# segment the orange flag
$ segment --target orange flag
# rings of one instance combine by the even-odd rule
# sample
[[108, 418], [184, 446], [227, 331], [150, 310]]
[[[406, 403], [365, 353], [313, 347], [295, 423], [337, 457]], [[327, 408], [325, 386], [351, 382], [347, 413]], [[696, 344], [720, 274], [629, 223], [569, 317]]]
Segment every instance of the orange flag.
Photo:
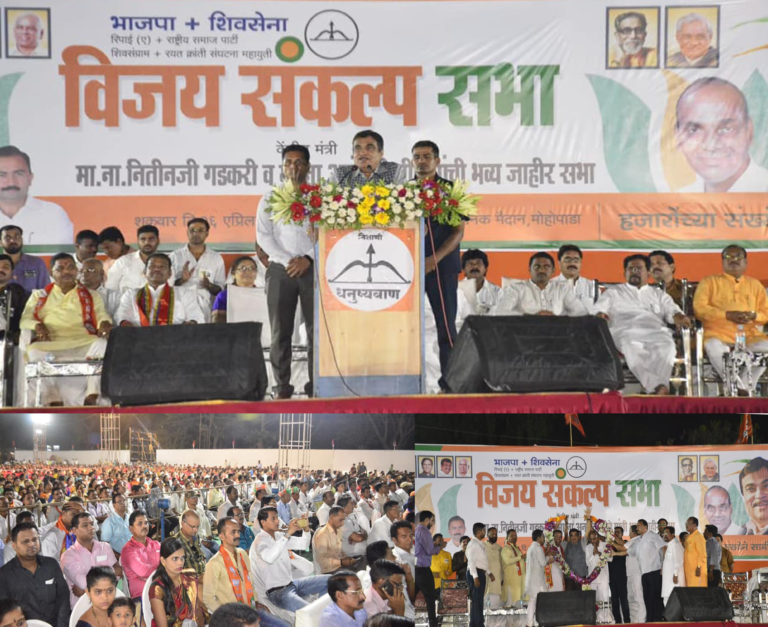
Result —
[[585, 437], [585, 432], [581, 422], [577, 414], [564, 414], [566, 424], [574, 427], [580, 432], [583, 437]]
[[739, 435], [737, 441], [738, 444], [744, 444], [748, 443], [750, 438], [753, 434], [753, 427], [752, 423], [751, 414], [743, 414], [739, 430]]

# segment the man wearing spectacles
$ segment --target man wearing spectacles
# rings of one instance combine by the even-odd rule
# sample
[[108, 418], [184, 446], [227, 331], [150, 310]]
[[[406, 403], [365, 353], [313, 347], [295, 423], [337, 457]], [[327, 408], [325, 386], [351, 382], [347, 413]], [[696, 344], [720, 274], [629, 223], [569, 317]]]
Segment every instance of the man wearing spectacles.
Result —
[[367, 613], [364, 607], [366, 597], [360, 581], [353, 571], [340, 570], [329, 578], [327, 588], [333, 603], [324, 609], [320, 619], [319, 627], [338, 627], [344, 625], [363, 627], [367, 618]]
[[647, 35], [647, 20], [644, 14], [632, 11], [628, 11], [617, 16], [614, 21], [615, 29], [614, 37], [622, 56], [611, 58], [609, 65], [613, 68], [658, 68], [658, 57], [656, 49], [644, 46]]
[[[745, 276], [747, 265], [747, 250], [736, 244], [727, 246], [721, 253], [723, 273], [706, 277], [700, 282], [694, 296], [694, 311], [697, 318], [702, 321], [704, 332], [704, 348], [711, 364], [720, 376], [724, 378], [724, 354], [735, 345], [737, 333], [743, 333], [747, 350], [751, 352], [768, 352], [768, 338], [761, 328], [768, 320], [768, 298], [761, 282], [757, 279]], [[766, 368], [755, 365], [752, 369], [752, 380], [756, 381]], [[745, 373], [740, 373], [743, 382]]]
[[679, 18], [676, 24], [676, 38], [680, 51], [668, 57], [667, 67], [701, 68], [708, 67], [718, 67], [718, 51], [711, 45], [713, 34], [712, 28], [708, 21], [703, 15], [696, 13], [690, 13]]
[[85, 287], [96, 292], [101, 296], [109, 315], [114, 319], [116, 315], [120, 303], [121, 293], [117, 290], [107, 288], [105, 284], [106, 280], [106, 274], [104, 270], [102, 261], [94, 257], [83, 260], [78, 271], [78, 282]]

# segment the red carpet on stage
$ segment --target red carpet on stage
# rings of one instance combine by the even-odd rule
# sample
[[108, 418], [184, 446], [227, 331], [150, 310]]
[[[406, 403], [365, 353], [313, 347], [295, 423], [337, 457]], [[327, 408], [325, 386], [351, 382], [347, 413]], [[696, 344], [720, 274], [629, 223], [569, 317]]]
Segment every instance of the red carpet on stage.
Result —
[[[235, 401], [213, 401], [109, 408], [99, 407], [56, 408], [55, 412], [100, 413], [109, 410], [125, 413], [196, 413], [200, 412], [277, 414], [282, 413], [300, 413], [325, 414], [340, 413], [453, 414], [457, 413], [528, 414], [534, 413], [623, 414], [717, 414], [768, 413], [768, 398], [651, 396], [647, 395], [623, 396], [615, 391], [603, 394], [585, 393], [449, 395], [332, 398], [251, 402]], [[27, 412], [49, 413], [51, 408], [23, 409]], [[21, 408], [9, 408], [1, 411], [7, 413], [17, 413]]]

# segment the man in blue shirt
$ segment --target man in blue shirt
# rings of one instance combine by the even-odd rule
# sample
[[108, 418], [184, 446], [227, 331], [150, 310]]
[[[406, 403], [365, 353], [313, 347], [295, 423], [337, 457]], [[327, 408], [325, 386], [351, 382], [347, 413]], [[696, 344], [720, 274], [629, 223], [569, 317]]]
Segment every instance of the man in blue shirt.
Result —
[[319, 627], [335, 627], [352, 626], [363, 627], [367, 618], [367, 614], [364, 608], [365, 594], [360, 581], [354, 572], [347, 570], [339, 570], [328, 579], [328, 593], [334, 603], [326, 607], [320, 618]]
[[101, 528], [101, 540], [109, 543], [113, 550], [118, 554], [122, 552], [124, 545], [131, 539], [132, 534], [129, 528], [126, 501], [125, 496], [119, 493], [115, 493], [112, 498], [112, 511], [108, 517], [103, 521]]

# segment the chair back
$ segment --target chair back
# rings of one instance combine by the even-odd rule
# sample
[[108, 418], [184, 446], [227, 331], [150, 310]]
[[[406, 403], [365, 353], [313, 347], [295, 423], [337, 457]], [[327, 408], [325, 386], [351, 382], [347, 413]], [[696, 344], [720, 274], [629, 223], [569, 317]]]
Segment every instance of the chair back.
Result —
[[330, 596], [326, 593], [314, 601], [295, 612], [295, 627], [319, 627], [322, 614], [325, 608], [332, 603]]
[[[87, 593], [86, 593], [79, 597], [73, 608], [70, 616], [69, 627], [75, 627], [79, 619], [90, 609], [92, 605]], [[116, 598], [126, 596], [120, 589], [116, 589]], [[28, 620], [27, 625], [32, 625], [32, 622]], [[41, 621], [43, 625], [48, 624]]]
[[28, 619], [26, 622], [27, 627], [52, 627], [50, 624], [42, 620], [36, 619]]
[[141, 597], [141, 602], [142, 614], [146, 627], [148, 627], [152, 624], [153, 616], [150, 602], [149, 593], [150, 586], [156, 571], [153, 571], [147, 579], [144, 586]]

